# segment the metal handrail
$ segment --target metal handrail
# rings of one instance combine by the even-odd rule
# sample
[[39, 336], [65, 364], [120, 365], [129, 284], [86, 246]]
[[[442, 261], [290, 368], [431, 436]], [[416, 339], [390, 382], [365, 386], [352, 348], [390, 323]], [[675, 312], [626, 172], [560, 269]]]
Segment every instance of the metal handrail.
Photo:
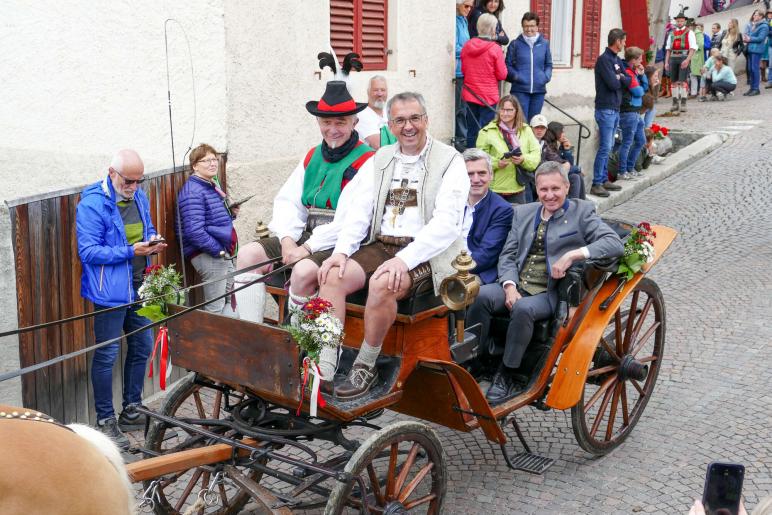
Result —
[[[589, 139], [592, 133], [590, 128], [564, 110], [554, 104], [545, 98], [544, 102], [548, 104], [553, 108], [557, 110], [564, 115], [576, 123], [566, 124], [566, 126], [570, 126], [575, 125], [579, 126], [579, 136], [576, 146], [575, 165], [580, 163], [581, 143], [582, 139]], [[584, 133], [586, 130], [586, 136]]]

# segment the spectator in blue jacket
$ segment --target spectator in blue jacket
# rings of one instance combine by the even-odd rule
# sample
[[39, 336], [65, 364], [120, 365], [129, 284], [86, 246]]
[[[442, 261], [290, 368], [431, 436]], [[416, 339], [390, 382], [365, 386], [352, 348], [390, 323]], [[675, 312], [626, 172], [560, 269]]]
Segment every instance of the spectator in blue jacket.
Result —
[[748, 34], [743, 34], [743, 39], [746, 44], [746, 48], [748, 53], [748, 69], [750, 76], [750, 89], [742, 95], [747, 96], [754, 96], [760, 94], [760, 65], [761, 57], [768, 45], [769, 24], [765, 19], [765, 15], [761, 10], [757, 9], [753, 13]]
[[[227, 205], [225, 192], [220, 188], [217, 177], [219, 163], [216, 150], [207, 144], [201, 144], [190, 152], [190, 164], [193, 172], [179, 192], [177, 202], [182, 226], [180, 233], [183, 251], [186, 258], [190, 259], [202, 282], [208, 282], [216, 278], [225, 276], [235, 271], [233, 260], [237, 246], [237, 236], [232, 222], [233, 217]], [[203, 287], [204, 301], [219, 297], [233, 289], [234, 277], [226, 280], [217, 281]], [[225, 297], [204, 305], [204, 310], [233, 317], [238, 316]]]
[[619, 112], [622, 96], [622, 90], [630, 85], [631, 77], [624, 72], [625, 63], [616, 55], [624, 49], [626, 40], [626, 34], [623, 30], [614, 28], [610, 31], [607, 38], [608, 45], [604, 52], [597, 58], [594, 69], [596, 94], [595, 101], [595, 119], [599, 129], [599, 147], [594, 161], [593, 172], [593, 180], [590, 193], [597, 196], [608, 197], [610, 191], [620, 190], [621, 187], [608, 181], [608, 159], [614, 144], [614, 135], [619, 122]]
[[[82, 264], [81, 296], [93, 303], [96, 312], [138, 301], [137, 291], [142, 283], [145, 269], [150, 263], [149, 256], [166, 248], [166, 243], [149, 244], [159, 238], [152, 223], [147, 196], [138, 186], [144, 181], [144, 163], [134, 150], [121, 150], [112, 158], [107, 177], [85, 188], [76, 210], [76, 230], [79, 256]], [[94, 351], [91, 375], [98, 429], [124, 448], [129, 447], [129, 441], [122, 431], [144, 427], [145, 417], [134, 410], [141, 402], [144, 375], [152, 344], [152, 332], [148, 328], [128, 336], [123, 378], [123, 410], [117, 421], [114, 413], [112, 387], [112, 370], [120, 349], [119, 340]], [[125, 332], [130, 333], [148, 325], [150, 321], [136, 313], [139, 304], [107, 312], [100, 312], [94, 316], [94, 330], [96, 343], [117, 339]]]
[[643, 50], [635, 46], [625, 49], [625, 74], [630, 77], [630, 84], [622, 91], [622, 102], [620, 108], [620, 124], [622, 135], [619, 151], [619, 173], [618, 178], [622, 180], [634, 180], [642, 173], [635, 170], [635, 163], [646, 141], [644, 130], [644, 120], [641, 114], [643, 107], [642, 99], [648, 88], [648, 80], [642, 63], [643, 59]]
[[532, 12], [526, 12], [523, 16], [521, 22], [523, 32], [508, 47], [505, 61], [507, 66], [507, 81], [511, 83], [511, 92], [519, 101], [523, 109], [526, 120], [532, 119], [536, 114], [540, 114], [542, 109], [546, 92], [546, 85], [551, 79], [553, 67], [549, 42], [539, 32], [539, 18], [537, 14]]
[[498, 259], [511, 226], [513, 214], [512, 205], [496, 193], [488, 189], [492, 176], [492, 162], [489, 154], [479, 148], [469, 148], [463, 154], [470, 182], [470, 192], [464, 214], [463, 231], [466, 236], [468, 249], [477, 266], [471, 272], [477, 274], [483, 285], [497, 281], [497, 269]]
[[466, 103], [462, 97], [464, 78], [461, 65], [461, 51], [463, 47], [470, 38], [468, 22], [467, 17], [472, 9], [474, 0], [456, 0], [456, 26], [455, 49], [455, 118], [454, 145], [458, 151], [462, 152], [466, 148], [467, 138], [467, 110]]
[[500, 21], [502, 11], [505, 9], [504, 0], [477, 0], [476, 6], [472, 11], [468, 18], [469, 34], [471, 38], [478, 36], [477, 25], [477, 21], [482, 14], [487, 13], [494, 15], [498, 21], [495, 31], [495, 37], [494, 41], [503, 46], [505, 46], [509, 43], [509, 39], [502, 27]]

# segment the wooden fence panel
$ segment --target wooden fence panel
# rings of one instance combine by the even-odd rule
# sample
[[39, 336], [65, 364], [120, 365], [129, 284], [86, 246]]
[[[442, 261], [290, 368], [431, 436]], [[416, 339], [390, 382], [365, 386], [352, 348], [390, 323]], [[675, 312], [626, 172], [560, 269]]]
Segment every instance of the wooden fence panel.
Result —
[[[76, 210], [82, 187], [45, 196], [9, 202], [15, 255], [18, 323], [20, 327], [57, 320], [93, 311], [93, 305], [80, 296], [81, 264], [78, 256], [75, 223]], [[90, 378], [92, 353], [90, 353], [21, 377], [23, 406], [46, 412], [65, 422], [94, 423], [94, 402]], [[146, 174], [144, 189], [150, 200], [151, 216], [158, 232], [168, 240], [166, 252], [152, 258], [155, 263], [167, 265], [173, 263], [179, 271], [183, 266], [175, 233], [176, 197], [188, 174], [178, 169]], [[20, 366], [24, 367], [92, 345], [95, 341], [92, 318], [19, 335]], [[113, 372], [114, 404], [120, 409], [126, 346], [124, 342]], [[159, 392], [158, 378], [145, 377], [144, 396]], [[187, 283], [192, 285], [197, 279], [191, 266], [186, 262]], [[225, 185], [226, 174], [225, 169], [226, 155], [221, 157], [220, 180]], [[175, 368], [171, 382], [185, 374], [185, 370]], [[158, 356], [154, 365], [158, 370]]]

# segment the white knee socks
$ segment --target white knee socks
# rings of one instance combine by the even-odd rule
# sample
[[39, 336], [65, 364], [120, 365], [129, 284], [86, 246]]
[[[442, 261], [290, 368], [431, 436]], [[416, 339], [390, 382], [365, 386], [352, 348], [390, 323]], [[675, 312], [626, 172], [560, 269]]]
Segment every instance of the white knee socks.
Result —
[[374, 367], [377, 359], [380, 353], [381, 347], [375, 347], [370, 345], [365, 341], [363, 341], [359, 352], [355, 360], [355, 364], [358, 363], [364, 364], [370, 368]]
[[299, 319], [298, 315], [302, 309], [303, 305], [307, 303], [310, 300], [318, 296], [318, 291], [309, 296], [302, 296], [293, 293], [291, 285], [288, 292], [289, 296], [288, 306], [290, 317], [290, 325], [297, 328], [299, 324]]

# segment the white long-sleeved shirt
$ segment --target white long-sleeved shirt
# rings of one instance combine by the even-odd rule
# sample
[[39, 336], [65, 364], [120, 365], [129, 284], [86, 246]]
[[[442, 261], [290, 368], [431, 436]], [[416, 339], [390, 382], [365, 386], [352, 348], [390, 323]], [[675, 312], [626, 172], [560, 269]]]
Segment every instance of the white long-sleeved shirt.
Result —
[[[412, 236], [415, 240], [396, 254], [410, 269], [438, 255], [449, 247], [462, 233], [464, 210], [467, 201], [469, 189], [469, 180], [464, 162], [460, 159], [454, 159], [443, 177], [435, 202], [432, 218], [424, 226], [422, 219], [414, 234], [405, 234], [403, 230], [399, 236]], [[349, 206], [334, 251], [350, 256], [359, 248], [361, 242], [368, 234], [369, 227], [373, 220], [375, 205], [374, 191], [375, 185], [373, 180], [364, 180], [359, 183], [351, 206]], [[391, 207], [387, 201], [384, 210], [384, 226], [391, 216]], [[422, 152], [419, 161], [425, 162], [429, 138], [426, 146]], [[359, 170], [362, 175], [366, 167], [374, 167], [372, 159]], [[399, 217], [410, 216], [406, 209], [406, 214], [398, 215], [395, 227], [400, 224]], [[395, 159], [400, 160], [403, 156], [398, 150], [395, 154]], [[397, 163], [395, 170], [399, 167]]]
[[[302, 159], [282, 187], [274, 200], [273, 207], [273, 217], [268, 227], [280, 240], [285, 237], [290, 237], [297, 243], [305, 228], [309, 210], [301, 202], [305, 170]], [[360, 167], [358, 172], [354, 177], [342, 190], [337, 205], [333, 221], [327, 224], [318, 226], [314, 229], [309, 239], [305, 242], [313, 252], [332, 248], [335, 244], [348, 208], [353, 204], [353, 197], [362, 182], [372, 183], [373, 179], [372, 157]]]

